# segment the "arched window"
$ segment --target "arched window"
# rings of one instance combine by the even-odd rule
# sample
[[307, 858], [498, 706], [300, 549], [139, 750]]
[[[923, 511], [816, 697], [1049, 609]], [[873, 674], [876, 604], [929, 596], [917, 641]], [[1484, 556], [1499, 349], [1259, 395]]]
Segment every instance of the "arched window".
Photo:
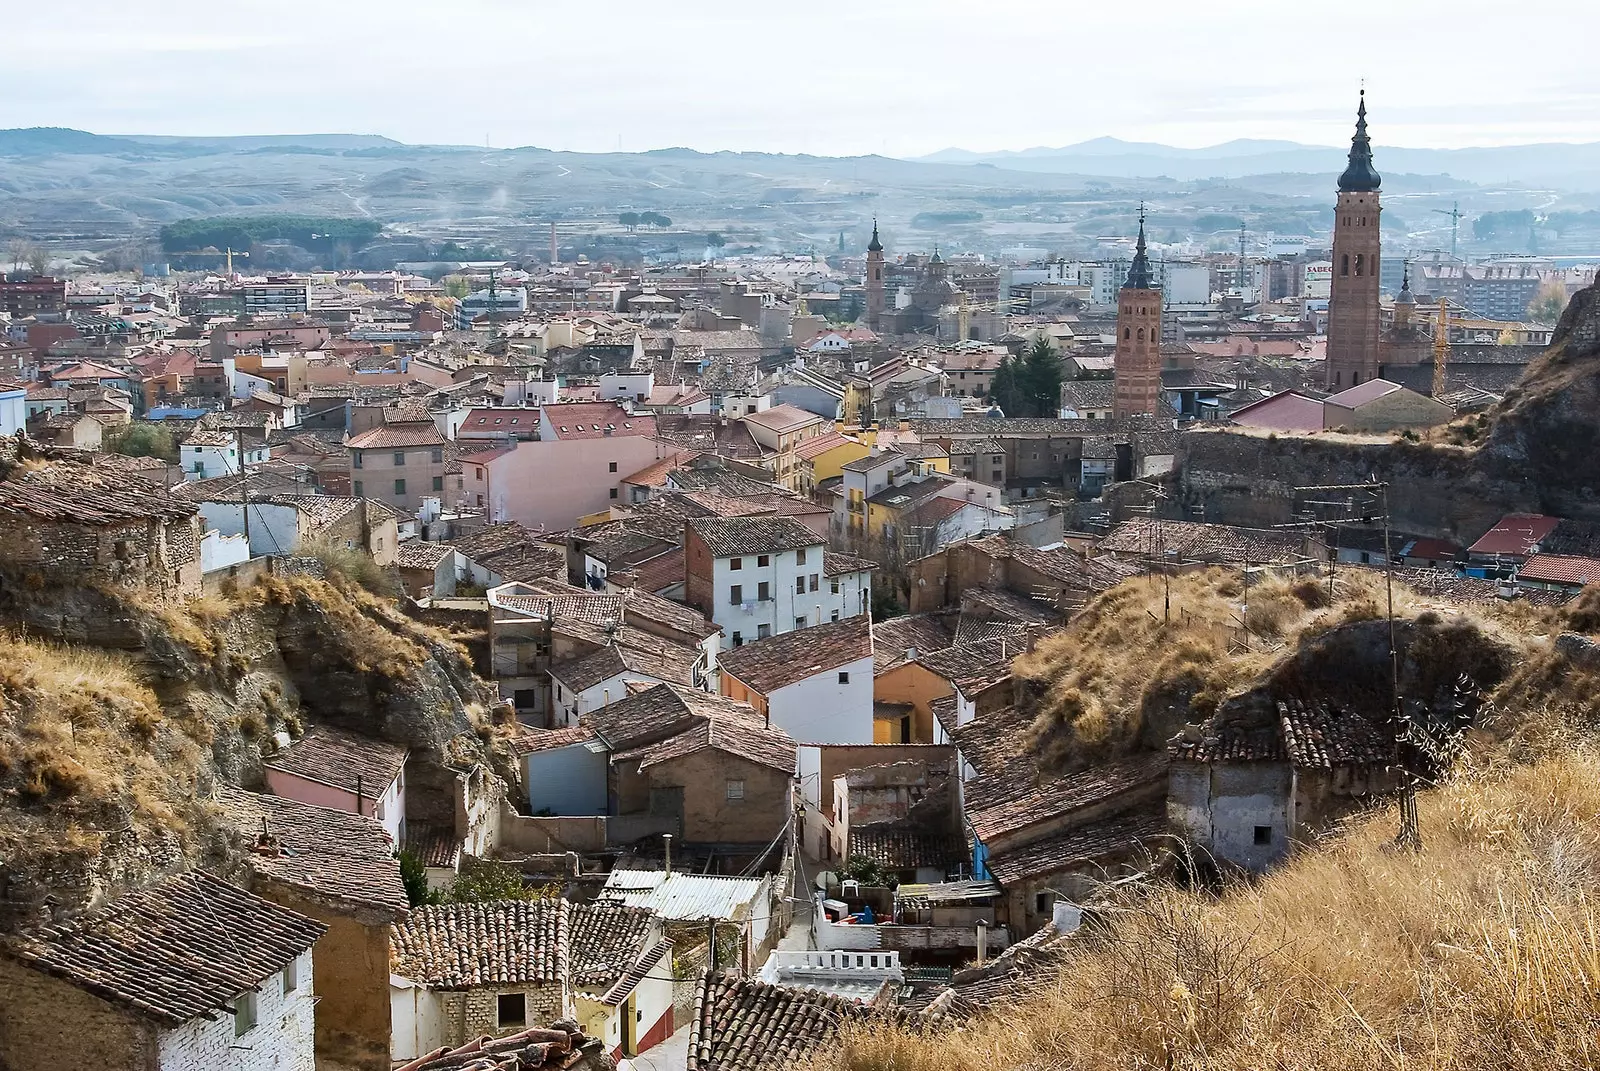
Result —
[[1124, 339], [1126, 340], [1131, 339], [1131, 329], [1124, 327]]
[[1145, 337], [1145, 331], [1142, 327], [1137, 330], [1137, 340], [1143, 342]]
[[1359, 277], [1364, 274], [1364, 266], [1365, 258], [1364, 254], [1357, 253], [1355, 260], [1355, 275]]
[[1341, 258], [1341, 269], [1340, 274], [1343, 276], [1349, 276], [1350, 259], [1348, 254], [1343, 254]]
[[1352, 372], [1352, 386], [1359, 385], [1360, 381], [1360, 372]]

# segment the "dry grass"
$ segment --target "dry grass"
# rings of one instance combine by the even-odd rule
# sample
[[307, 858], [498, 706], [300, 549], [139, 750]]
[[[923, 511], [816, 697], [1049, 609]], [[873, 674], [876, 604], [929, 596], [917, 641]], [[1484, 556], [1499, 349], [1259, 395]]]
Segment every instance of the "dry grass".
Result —
[[[1306, 577], [1275, 577], [1252, 581], [1247, 593], [1239, 572], [1213, 569], [1170, 578], [1150, 577], [1128, 581], [1096, 598], [1068, 628], [1045, 639], [1013, 665], [1033, 699], [1036, 715], [1029, 747], [1048, 767], [1072, 766], [1142, 747], [1159, 747], [1186, 722], [1207, 717], [1228, 693], [1266, 672], [1286, 646], [1340, 624], [1382, 616], [1386, 599], [1381, 575], [1366, 570], [1340, 573], [1331, 594], [1326, 580]], [[1396, 585], [1396, 613], [1412, 613], [1420, 606], [1408, 589]]]
[[47, 818], [76, 827], [111, 828], [129, 824], [142, 829], [164, 828], [181, 834], [189, 827], [184, 801], [193, 800], [201, 750], [188, 719], [170, 717], [122, 657], [96, 650], [47, 644], [0, 631], [0, 816], [0, 845], [30, 831], [28, 817]]
[[841, 1071], [984, 1071], [996, 1068], [1370, 1069], [1538, 1069], [1596, 1066], [1600, 1061], [1600, 925], [1594, 899], [1600, 868], [1600, 796], [1595, 753], [1585, 749], [1523, 766], [1498, 766], [1464, 775], [1422, 798], [1424, 853], [1395, 851], [1393, 812], [1374, 815], [1255, 885], [1244, 885], [1215, 900], [1169, 888], [1158, 890], [1113, 923], [1104, 939], [1086, 939], [1045, 995], [1019, 1008], [994, 1012], [961, 1031], [918, 1037], [879, 1027], [852, 1032], [834, 1066]]

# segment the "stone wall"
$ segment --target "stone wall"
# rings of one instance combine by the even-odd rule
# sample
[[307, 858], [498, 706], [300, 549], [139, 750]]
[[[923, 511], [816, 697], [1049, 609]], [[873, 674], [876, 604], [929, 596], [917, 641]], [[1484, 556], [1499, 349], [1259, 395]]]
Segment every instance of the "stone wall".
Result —
[[[568, 1014], [561, 984], [539, 986], [482, 987], [461, 991], [440, 992], [439, 997], [442, 1014], [444, 1039], [443, 1044], [454, 1048], [483, 1035], [504, 1036], [529, 1027], [546, 1025]], [[498, 1018], [498, 997], [502, 994], [524, 993], [526, 1002], [526, 1022], [501, 1028]]]
[[[625, 814], [643, 811], [648, 807], [650, 789], [683, 788], [682, 839], [691, 842], [766, 844], [788, 820], [792, 775], [715, 749], [703, 749], [685, 757], [663, 762], [639, 773], [628, 764], [615, 766], [618, 780], [618, 809]], [[743, 798], [727, 799], [727, 781], [743, 781]]]
[[51, 1068], [116, 1068], [131, 1071], [157, 1071], [157, 1044], [154, 1028], [131, 1014], [74, 986], [27, 968], [0, 955], [0, 1068], [20, 1070]]
[[[308, 977], [311, 973], [310, 956], [302, 958], [299, 984], [294, 991], [284, 994], [279, 974], [270, 976], [261, 983], [257, 995], [256, 1026], [241, 1036], [236, 1033], [234, 1016], [222, 1010], [213, 1020], [197, 1019], [159, 1035], [160, 1071], [214, 1071], [224, 1068], [234, 1071], [315, 1071], [313, 1032], [317, 1006]], [[89, 1066], [114, 1066], [107, 1062]]]
[[7, 520], [6, 562], [20, 571], [40, 573], [41, 581], [77, 585], [93, 581], [142, 585], [159, 592], [183, 595], [201, 594], [200, 527], [197, 516], [163, 525], [154, 520], [101, 526], [43, 521], [13, 516]]
[[[1295, 778], [1287, 762], [1227, 763], [1205, 764], [1175, 762], [1170, 769], [1167, 814], [1172, 831], [1217, 860], [1255, 871], [1264, 870], [1287, 854], [1296, 819], [1292, 802]], [[1271, 830], [1265, 842], [1257, 842], [1257, 828]]]
[[1301, 520], [1307, 499], [1329, 500], [1333, 493], [1298, 493], [1297, 487], [1361, 483], [1373, 478], [1388, 482], [1393, 529], [1409, 533], [1471, 543], [1509, 511], [1537, 511], [1537, 497], [1526, 481], [1486, 478], [1467, 450], [1402, 442], [1366, 443], [1307, 437], [1260, 435], [1220, 428], [1191, 431], [1180, 437], [1176, 496], [1170, 507], [1186, 518], [1264, 528]]

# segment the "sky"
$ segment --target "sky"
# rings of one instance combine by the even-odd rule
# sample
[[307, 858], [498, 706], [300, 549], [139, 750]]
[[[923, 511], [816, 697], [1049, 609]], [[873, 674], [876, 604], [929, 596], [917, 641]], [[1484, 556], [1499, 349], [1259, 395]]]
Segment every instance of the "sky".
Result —
[[1524, 5], [1485, 0], [1295, 4], [1289, 0], [1144, 0], [1140, 4], [962, 0], [676, 0], [608, 0], [392, 0], [379, 4], [270, 0], [160, 0], [130, 7], [125, 0], [75, 0], [70, 4], [18, 4], [4, 16], [7, 39], [0, 68], [0, 127], [65, 126], [105, 133], [196, 135], [370, 133], [414, 143], [529, 145], [576, 151], [637, 151], [668, 146], [831, 155], [914, 156], [953, 146], [989, 150], [1066, 145], [1102, 135], [1194, 147], [1245, 137], [1347, 145], [1357, 90], [1366, 84], [1375, 142], [1397, 146], [1443, 148], [1553, 141], [1600, 141], [1600, 66], [1584, 43], [1600, 35], [1600, 2]]

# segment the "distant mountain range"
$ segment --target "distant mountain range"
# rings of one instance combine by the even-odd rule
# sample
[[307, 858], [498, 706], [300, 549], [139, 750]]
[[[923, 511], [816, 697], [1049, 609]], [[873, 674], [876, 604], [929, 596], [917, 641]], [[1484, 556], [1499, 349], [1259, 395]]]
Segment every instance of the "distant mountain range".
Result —
[[[1104, 137], [1058, 148], [1042, 147], [981, 153], [952, 147], [917, 159], [921, 162], [995, 166], [1013, 170], [1126, 178], [1162, 176], [1181, 181], [1215, 178], [1230, 179], [1263, 174], [1338, 172], [1349, 148], [1309, 145], [1285, 141], [1241, 139], [1207, 147], [1190, 149]], [[1511, 183], [1569, 189], [1600, 189], [1600, 143], [1552, 143], [1456, 149], [1421, 149], [1385, 146], [1380, 141], [1373, 150], [1380, 171], [1426, 175], [1443, 175], [1480, 184], [1494, 185]]]

